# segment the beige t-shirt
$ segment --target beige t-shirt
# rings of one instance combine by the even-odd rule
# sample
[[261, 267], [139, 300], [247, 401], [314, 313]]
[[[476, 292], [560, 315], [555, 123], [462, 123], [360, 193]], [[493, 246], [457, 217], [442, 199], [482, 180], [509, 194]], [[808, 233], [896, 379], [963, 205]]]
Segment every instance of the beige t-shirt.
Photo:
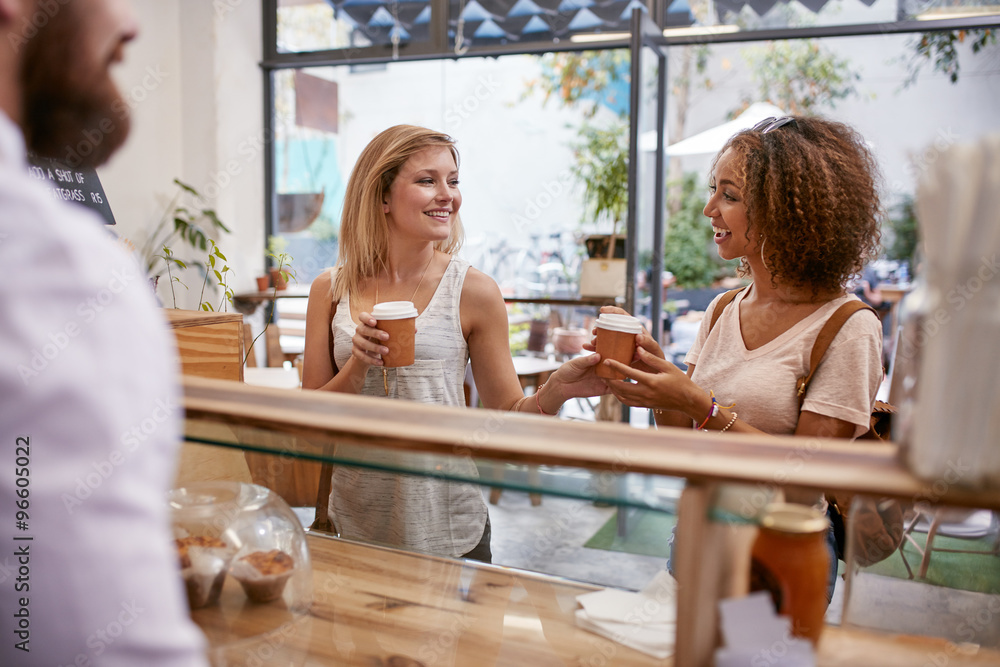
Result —
[[[808, 373], [810, 352], [821, 327], [839, 306], [858, 297], [848, 295], [829, 302], [773, 340], [754, 350], [747, 350], [740, 328], [739, 307], [749, 290], [744, 290], [727, 306], [709, 334], [708, 328], [718, 297], [709, 306], [695, 342], [685, 359], [685, 363], [696, 365], [691, 379], [702, 388], [713, 391], [721, 405], [733, 405], [741, 420], [769, 434], [794, 434], [799, 416], [796, 381]], [[810, 383], [802, 409], [856, 424], [855, 437], [864, 433], [869, 427], [871, 409], [882, 378], [882, 328], [877, 316], [869, 311], [862, 311], [848, 318], [832, 342]]]

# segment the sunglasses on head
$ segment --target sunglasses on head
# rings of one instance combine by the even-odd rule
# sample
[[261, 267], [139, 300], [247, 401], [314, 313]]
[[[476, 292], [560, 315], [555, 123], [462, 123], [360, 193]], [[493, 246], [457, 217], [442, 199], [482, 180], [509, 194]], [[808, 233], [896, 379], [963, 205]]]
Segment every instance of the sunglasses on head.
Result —
[[795, 118], [790, 116], [786, 116], [782, 117], [770, 117], [761, 121], [752, 127], [752, 131], [759, 132], [762, 134], [766, 134], [771, 131], [778, 129], [789, 124], [796, 124]]

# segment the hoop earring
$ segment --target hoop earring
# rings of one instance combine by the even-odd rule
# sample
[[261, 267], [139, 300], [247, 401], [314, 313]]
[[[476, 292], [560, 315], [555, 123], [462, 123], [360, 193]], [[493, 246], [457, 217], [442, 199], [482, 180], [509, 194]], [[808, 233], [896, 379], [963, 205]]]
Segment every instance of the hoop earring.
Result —
[[764, 248], [766, 244], [766, 238], [764, 238], [761, 243], [761, 251], [760, 251], [762, 263], [765, 269], [770, 273], [772, 273], [766, 262], [764, 252]]

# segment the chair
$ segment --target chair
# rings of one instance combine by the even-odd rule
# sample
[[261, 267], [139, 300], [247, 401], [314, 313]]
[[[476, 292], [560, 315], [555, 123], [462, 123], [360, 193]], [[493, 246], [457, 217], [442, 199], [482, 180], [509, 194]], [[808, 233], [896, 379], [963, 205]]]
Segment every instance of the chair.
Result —
[[[990, 512], [990, 526], [984, 530], [980, 527], [973, 529], [953, 531], [946, 531], [950, 525], [960, 525], [969, 521], [972, 516], [983, 510], [945, 507], [941, 508], [914, 506], [912, 519], [904, 528], [903, 540], [899, 546], [899, 550], [910, 579], [914, 579], [914, 573], [907, 559], [904, 547], [908, 542], [922, 555], [917, 577], [925, 579], [930, 565], [931, 556], [934, 551], [942, 552], [1000, 556], [1000, 516], [995, 512]], [[971, 550], [934, 547], [935, 536], [948, 532], [957, 537], [981, 537], [991, 533], [995, 535], [992, 550]], [[923, 546], [911, 535], [922, 521], [927, 523], [927, 536]]]

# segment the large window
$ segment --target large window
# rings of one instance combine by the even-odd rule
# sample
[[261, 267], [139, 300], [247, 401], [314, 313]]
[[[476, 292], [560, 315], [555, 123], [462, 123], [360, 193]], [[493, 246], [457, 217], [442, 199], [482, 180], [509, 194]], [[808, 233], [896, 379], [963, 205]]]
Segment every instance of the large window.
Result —
[[[461, 158], [462, 219], [466, 229], [465, 257], [495, 277], [507, 293], [523, 297], [562, 290], [568, 297], [573, 276], [540, 276], [537, 267], [556, 255], [566, 266], [574, 263], [580, 248], [576, 237], [593, 232], [611, 232], [611, 221], [592, 219], [582, 203], [583, 183], [572, 172], [584, 124], [600, 127], [625, 126], [628, 108], [627, 68], [622, 78], [606, 87], [606, 96], [591, 104], [565, 105], [539, 83], [540, 78], [553, 75], [548, 58], [530, 55], [514, 55], [497, 58], [473, 58], [279, 70], [274, 72], [274, 162], [272, 186], [277, 195], [276, 232], [289, 240], [301, 283], [336, 261], [336, 245], [346, 183], [358, 154], [377, 133], [395, 124], [415, 124], [444, 131], [456, 139]], [[620, 61], [627, 67], [627, 53]]]
[[[657, 257], [666, 257], [662, 269], [692, 285], [712, 283], [732, 269], [714, 262], [711, 242], [701, 243], [702, 219], [698, 203], [715, 143], [692, 149], [693, 140], [732, 121], [755, 103], [767, 102], [780, 113], [812, 113], [835, 117], [857, 127], [874, 145], [886, 177], [885, 202], [891, 208], [911, 196], [918, 177], [943, 144], [975, 139], [996, 126], [995, 110], [1000, 107], [1000, 47], [982, 31], [1000, 23], [1000, 5], [978, 0], [751, 0], [649, 2], [643, 8], [657, 48], [668, 57], [643, 59], [636, 97], [630, 91], [627, 23], [622, 12], [638, 3], [591, 0], [419, 0], [415, 2], [270, 0], [264, 10], [270, 56], [266, 60], [273, 135], [267, 187], [275, 194], [267, 232], [288, 238], [303, 283], [335, 261], [344, 187], [358, 153], [376, 133], [398, 122], [428, 126], [454, 135], [462, 156], [463, 220], [467, 228], [466, 258], [495, 277], [505, 292], [519, 296], [571, 294], [583, 236], [611, 232], [613, 221], [590, 210], [585, 199], [585, 182], [577, 168], [588, 139], [600, 131], [635, 152], [632, 218], [636, 309], [651, 314], [661, 310], [652, 293]], [[567, 269], [561, 278], [547, 278], [537, 268], [555, 257]], [[605, 82], [597, 96], [586, 88], [620, 65], [625, 75]], [[658, 135], [666, 146], [665, 167], [657, 174], [655, 162]], [[655, 237], [657, 211], [664, 215], [665, 249]], [[614, 46], [622, 58], [587, 58], [581, 48], [608, 54]], [[656, 120], [656, 106], [662, 97], [668, 110], [666, 124]], [[525, 30], [537, 18], [551, 28], [546, 32]]]

